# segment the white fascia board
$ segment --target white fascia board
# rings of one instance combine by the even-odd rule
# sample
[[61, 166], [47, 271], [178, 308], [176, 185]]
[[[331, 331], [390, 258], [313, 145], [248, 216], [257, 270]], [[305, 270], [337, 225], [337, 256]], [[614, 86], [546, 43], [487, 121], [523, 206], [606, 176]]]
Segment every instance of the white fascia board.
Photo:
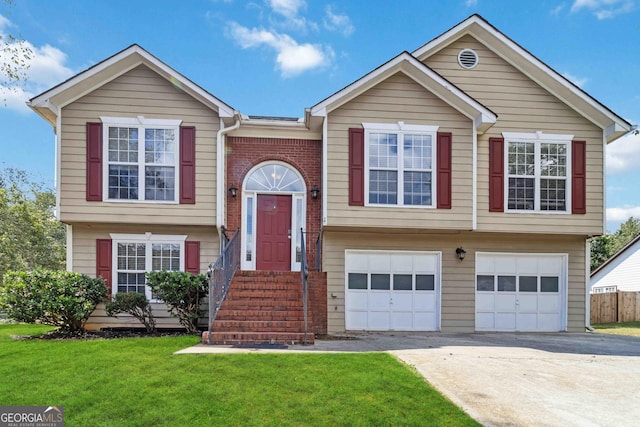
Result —
[[548, 141], [553, 141], [568, 142], [573, 141], [574, 135], [568, 134], [547, 134], [540, 131], [533, 133], [504, 132], [502, 132], [503, 137], [507, 140], [524, 140], [529, 141], [533, 140]]
[[233, 117], [234, 110], [229, 106], [188, 79], [149, 53], [138, 45], [134, 45], [82, 72], [59, 85], [33, 98], [29, 103], [30, 106], [39, 106], [77, 84], [99, 73], [136, 53], [144, 59], [141, 61], [137, 61], [123, 71], [112, 76], [107, 80], [89, 88], [72, 100], [65, 100], [64, 105], [67, 105], [72, 102], [119, 76], [143, 63], [151, 66], [171, 80], [175, 80], [174, 84], [180, 87], [184, 90], [186, 88], [187, 93], [191, 92], [192, 96], [196, 95], [204, 101], [217, 108], [220, 117]]
[[[443, 45], [451, 43], [469, 33], [482, 42], [495, 53], [537, 83], [549, 90], [546, 84], [525, 70], [518, 64], [499, 52], [489, 43], [482, 39], [481, 35], [474, 32], [473, 25], [477, 25], [535, 67], [542, 72], [542, 77], [550, 78], [584, 102], [612, 121], [622, 129], [630, 130], [628, 123], [598, 102], [585, 92], [575, 86], [550, 67], [538, 59], [491, 25], [477, 14], [455, 26], [440, 36], [419, 48], [412, 53], [416, 58], [420, 58], [430, 51]], [[577, 106], [565, 101], [567, 104], [584, 116], [589, 117]], [[556, 96], [563, 99], [560, 95], [550, 90]]]
[[[477, 115], [475, 117], [480, 117], [479, 121], [476, 125], [488, 124], [492, 125], [497, 119], [496, 115], [477, 101], [439, 75], [407, 52], [404, 52], [343, 89], [311, 108], [311, 115], [326, 116], [328, 112], [327, 109], [330, 105], [332, 110], [345, 103], [353, 97], [348, 95], [366, 87], [378, 78], [395, 71], [405, 71], [401, 68], [407, 65], [422, 73], [437, 85], [446, 90], [476, 111]], [[450, 101], [443, 99], [447, 103], [455, 108]], [[467, 116], [469, 114], [456, 109]], [[469, 117], [476, 123], [474, 117]], [[425, 88], [427, 89], [433, 92], [433, 89]], [[339, 103], [340, 99], [344, 102]]]

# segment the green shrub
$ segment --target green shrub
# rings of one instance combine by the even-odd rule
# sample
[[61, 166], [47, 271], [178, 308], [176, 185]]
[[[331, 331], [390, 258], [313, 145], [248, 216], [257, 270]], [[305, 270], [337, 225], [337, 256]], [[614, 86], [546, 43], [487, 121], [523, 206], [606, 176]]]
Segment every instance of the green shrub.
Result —
[[153, 316], [151, 305], [144, 294], [134, 292], [129, 293], [117, 293], [110, 302], [105, 303], [107, 315], [113, 317], [117, 317], [117, 314], [124, 313], [130, 314], [141, 322], [149, 333], [153, 333], [155, 330], [155, 320]]
[[205, 314], [200, 308], [200, 300], [205, 297], [208, 291], [208, 281], [205, 275], [196, 275], [187, 272], [169, 271], [146, 272], [147, 284], [152, 290], [154, 294], [166, 304], [171, 315], [178, 318], [181, 325], [185, 327], [189, 333], [198, 333], [197, 320]]
[[43, 324], [54, 326], [66, 331], [75, 331], [82, 330], [86, 322], [98, 303], [104, 300], [108, 290], [103, 279], [91, 277], [74, 272], [43, 270], [30, 271], [32, 272], [13, 271], [8, 272], [4, 275], [3, 286], [0, 286], [0, 310], [6, 313], [9, 318], [22, 322], [31, 323], [39, 322]]

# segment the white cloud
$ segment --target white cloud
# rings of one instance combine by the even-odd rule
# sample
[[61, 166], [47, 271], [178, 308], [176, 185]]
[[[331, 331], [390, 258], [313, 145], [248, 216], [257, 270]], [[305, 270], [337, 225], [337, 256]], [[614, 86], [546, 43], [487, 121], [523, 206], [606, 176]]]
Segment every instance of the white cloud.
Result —
[[632, 216], [638, 218], [640, 217], [640, 206], [625, 206], [627, 207], [615, 208], [608, 208], [606, 211], [607, 221], [618, 222], [623, 222]]
[[477, 5], [478, 1], [479, 0], [466, 0], [465, 2], [465, 6], [468, 7], [475, 7]]
[[340, 31], [343, 35], [348, 36], [353, 33], [355, 29], [348, 15], [333, 13], [332, 9], [330, 5], [328, 5], [325, 10], [326, 14], [324, 21], [324, 27], [331, 31]]
[[283, 17], [285, 21], [279, 22], [274, 22], [277, 26], [302, 31], [304, 32], [310, 29], [318, 31], [318, 26], [315, 22], [309, 21], [304, 17], [300, 15], [301, 10], [306, 9], [306, 2], [303, 0], [267, 0], [267, 4], [271, 8], [273, 12]]
[[588, 78], [580, 77], [575, 76], [567, 72], [566, 72], [562, 74], [563, 76], [564, 77], [576, 85], [581, 88], [588, 82]]
[[[7, 108], [22, 112], [28, 112], [25, 102], [35, 94], [47, 89], [63, 81], [74, 74], [75, 72], [66, 66], [67, 55], [59, 49], [49, 45], [45, 45], [38, 47], [25, 40], [21, 47], [30, 51], [28, 63], [30, 67], [25, 71], [27, 80], [23, 87], [15, 86], [8, 88], [4, 86], [0, 86], [0, 102], [3, 101]], [[0, 15], [0, 30], [14, 25], [11, 22]], [[0, 61], [6, 61], [8, 56], [6, 52], [0, 51]], [[0, 75], [0, 81], [7, 81], [7, 75]], [[0, 31], [0, 36], [6, 40], [7, 35]], [[14, 44], [12, 46], [18, 46]]]
[[630, 134], [615, 141], [607, 146], [606, 159], [607, 172], [614, 174], [623, 172], [640, 167], [640, 135]]
[[278, 13], [289, 19], [296, 18], [301, 8], [306, 7], [306, 4], [304, 0], [268, 0], [268, 3], [274, 12]]
[[565, 4], [561, 4], [559, 5], [550, 11], [550, 14], [554, 16], [558, 16], [563, 9], [565, 8]]
[[599, 20], [610, 19], [618, 15], [631, 12], [635, 7], [634, 0], [575, 0], [571, 8], [571, 12], [574, 13], [584, 9], [591, 11]]
[[308, 43], [300, 44], [288, 35], [262, 29], [254, 28], [250, 29], [242, 26], [237, 23], [233, 22], [229, 25], [229, 36], [237, 42], [243, 49], [259, 47], [265, 45], [275, 50], [277, 67], [280, 70], [283, 77], [292, 77], [312, 69], [322, 68], [328, 66], [332, 61], [335, 55], [333, 51], [330, 47], [322, 47], [321, 45]]

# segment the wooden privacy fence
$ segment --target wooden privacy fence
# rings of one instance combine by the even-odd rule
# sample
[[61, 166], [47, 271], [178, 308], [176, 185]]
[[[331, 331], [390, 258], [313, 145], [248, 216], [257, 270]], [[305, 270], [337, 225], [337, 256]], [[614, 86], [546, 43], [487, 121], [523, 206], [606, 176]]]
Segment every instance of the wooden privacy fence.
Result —
[[620, 291], [616, 292], [594, 294], [590, 294], [591, 308], [590, 316], [592, 324], [605, 323], [640, 321], [640, 292], [625, 292]]

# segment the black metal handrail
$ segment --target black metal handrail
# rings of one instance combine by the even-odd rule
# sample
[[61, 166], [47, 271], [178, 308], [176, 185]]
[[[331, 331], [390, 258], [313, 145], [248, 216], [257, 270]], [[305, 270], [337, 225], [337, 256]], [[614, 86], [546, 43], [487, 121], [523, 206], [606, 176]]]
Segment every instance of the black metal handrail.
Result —
[[308, 320], [307, 304], [308, 284], [308, 277], [309, 273], [307, 259], [307, 252], [304, 235], [305, 233], [301, 227], [300, 239], [301, 249], [301, 277], [302, 281], [303, 301], [304, 329], [303, 344], [307, 344]]
[[322, 267], [322, 229], [318, 234], [318, 236], [316, 240], [316, 269], [317, 271], [321, 271]]
[[209, 308], [208, 331], [208, 336], [207, 343], [211, 344], [212, 325], [223, 302], [227, 295], [230, 283], [239, 267], [240, 255], [240, 249], [239, 230], [236, 230], [233, 236], [227, 240], [227, 235], [223, 233], [225, 243], [221, 254], [215, 262], [209, 266], [209, 270], [208, 274], [209, 280]]

